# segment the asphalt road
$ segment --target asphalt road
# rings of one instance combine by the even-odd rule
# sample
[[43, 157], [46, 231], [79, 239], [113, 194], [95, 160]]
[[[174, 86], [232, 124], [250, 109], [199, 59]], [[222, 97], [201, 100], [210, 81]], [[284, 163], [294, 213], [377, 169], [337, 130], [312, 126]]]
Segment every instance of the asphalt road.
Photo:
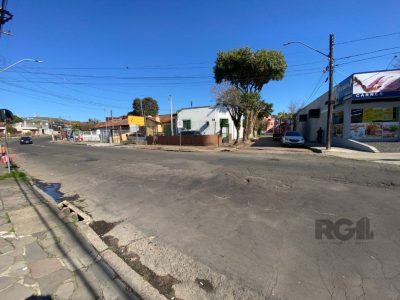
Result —
[[[214, 290], [204, 292], [207, 298], [252, 298], [243, 290], [258, 293], [270, 299], [400, 299], [400, 167], [321, 156], [309, 152], [290, 154], [270, 154], [259, 151], [252, 153], [187, 153], [81, 146], [66, 144], [52, 144], [47, 140], [38, 139], [33, 145], [13, 145], [16, 161], [33, 176], [48, 182], [61, 182], [61, 190], [69, 195], [79, 194], [85, 208], [96, 220], [121, 221], [117, 230], [110, 233], [126, 244], [138, 240], [130, 230], [137, 229], [148, 237], [156, 239], [160, 245], [147, 249], [145, 244], [134, 248], [144, 262], [153, 268], [157, 273], [170, 274], [183, 283], [175, 286], [176, 296], [183, 298], [194, 298], [192, 280], [197, 277], [210, 279]], [[355, 222], [364, 217], [369, 217], [373, 239], [365, 240], [315, 239], [315, 220], [320, 219], [337, 220], [343, 217]], [[344, 225], [339, 233], [348, 233]]]

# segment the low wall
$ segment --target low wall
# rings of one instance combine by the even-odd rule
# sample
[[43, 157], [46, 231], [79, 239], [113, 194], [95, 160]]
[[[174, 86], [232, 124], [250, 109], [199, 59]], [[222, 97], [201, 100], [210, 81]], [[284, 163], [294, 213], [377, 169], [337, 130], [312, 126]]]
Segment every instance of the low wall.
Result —
[[[218, 135], [197, 135], [193, 136], [181, 136], [181, 146], [218, 146], [221, 144], [221, 137]], [[156, 141], [154, 141], [154, 136], [147, 137], [147, 144], [173, 145], [180, 145], [180, 136], [156, 136]]]

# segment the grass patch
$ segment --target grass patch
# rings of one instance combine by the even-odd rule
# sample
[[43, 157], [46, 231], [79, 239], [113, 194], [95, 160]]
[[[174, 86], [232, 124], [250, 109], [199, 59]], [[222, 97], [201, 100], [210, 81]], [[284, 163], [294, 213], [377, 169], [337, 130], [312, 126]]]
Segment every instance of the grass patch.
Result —
[[11, 178], [17, 180], [24, 180], [22, 181], [28, 180], [28, 177], [24, 172], [14, 171], [13, 172], [0, 175], [0, 180], [2, 180]]

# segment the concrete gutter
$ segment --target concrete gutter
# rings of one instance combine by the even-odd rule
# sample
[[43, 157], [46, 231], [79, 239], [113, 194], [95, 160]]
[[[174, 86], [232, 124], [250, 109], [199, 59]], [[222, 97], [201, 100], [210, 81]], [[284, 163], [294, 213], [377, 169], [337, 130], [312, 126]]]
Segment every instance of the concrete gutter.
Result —
[[81, 234], [96, 250], [102, 259], [119, 277], [124, 283], [143, 299], [148, 300], [164, 300], [168, 299], [164, 296], [141, 276], [137, 273], [116, 254], [112, 251], [109, 248], [97, 234], [89, 225], [93, 222], [92, 218], [74, 205], [67, 201], [64, 201], [58, 204], [47, 194], [31, 182], [31, 184], [36, 191], [46, 200], [48, 205], [54, 210], [59, 212], [58, 214], [61, 220], [64, 220], [66, 216], [70, 220], [75, 221], [76, 227]]

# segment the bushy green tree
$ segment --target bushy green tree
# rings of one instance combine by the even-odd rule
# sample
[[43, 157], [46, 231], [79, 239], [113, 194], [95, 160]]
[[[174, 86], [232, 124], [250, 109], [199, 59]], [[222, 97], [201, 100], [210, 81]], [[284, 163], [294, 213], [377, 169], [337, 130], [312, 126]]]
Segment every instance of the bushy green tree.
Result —
[[264, 85], [272, 81], [282, 80], [284, 76], [287, 66], [284, 56], [281, 52], [272, 50], [263, 50], [253, 51], [249, 48], [240, 48], [224, 52], [222, 51], [218, 53], [214, 68], [214, 77], [217, 84], [228, 82], [242, 93], [242, 107], [245, 108], [244, 113], [246, 117], [246, 130], [245, 139], [252, 138], [258, 112], [262, 111], [266, 106], [265, 102], [261, 99], [260, 93]]
[[146, 97], [141, 99], [136, 97], [133, 101], [132, 106], [133, 110], [127, 114], [129, 115], [133, 115], [140, 116], [144, 115], [145, 116], [150, 116], [148, 115], [154, 116], [158, 115], [159, 111], [159, 108], [157, 100], [156, 100], [151, 97]]

